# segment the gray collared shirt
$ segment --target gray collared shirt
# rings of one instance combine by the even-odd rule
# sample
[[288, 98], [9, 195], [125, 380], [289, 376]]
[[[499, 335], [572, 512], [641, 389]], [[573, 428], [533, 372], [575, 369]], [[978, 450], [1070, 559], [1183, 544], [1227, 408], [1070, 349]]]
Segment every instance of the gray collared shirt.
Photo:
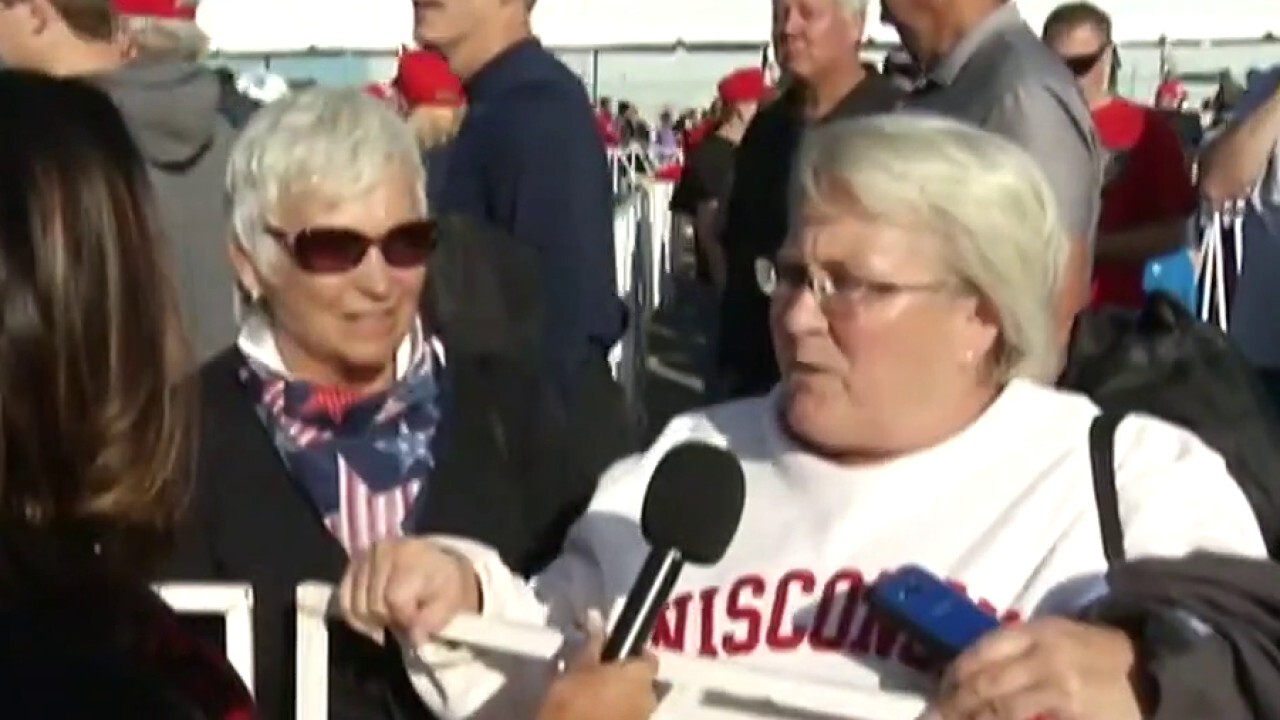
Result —
[[1071, 236], [1093, 242], [1100, 210], [1103, 160], [1090, 113], [1074, 79], [1059, 58], [1046, 47], [1024, 21], [1011, 1], [986, 18], [928, 73], [928, 84], [906, 101], [909, 108], [933, 111], [969, 122], [1015, 141], [1037, 160], [1058, 199], [1059, 211]]

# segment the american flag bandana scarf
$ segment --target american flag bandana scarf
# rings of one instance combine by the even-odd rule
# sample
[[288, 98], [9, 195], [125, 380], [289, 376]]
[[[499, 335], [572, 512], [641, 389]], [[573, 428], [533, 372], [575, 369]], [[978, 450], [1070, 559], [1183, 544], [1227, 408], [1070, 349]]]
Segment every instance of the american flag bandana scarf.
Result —
[[434, 369], [442, 366], [431, 345], [413, 332], [410, 364], [390, 390], [353, 401], [331, 390], [302, 381], [287, 379], [258, 361], [248, 358], [239, 376], [256, 398], [258, 414], [270, 432], [292, 479], [315, 506], [324, 523], [352, 557], [382, 539], [403, 536], [405, 521], [433, 466], [432, 443], [440, 417], [441, 388]]

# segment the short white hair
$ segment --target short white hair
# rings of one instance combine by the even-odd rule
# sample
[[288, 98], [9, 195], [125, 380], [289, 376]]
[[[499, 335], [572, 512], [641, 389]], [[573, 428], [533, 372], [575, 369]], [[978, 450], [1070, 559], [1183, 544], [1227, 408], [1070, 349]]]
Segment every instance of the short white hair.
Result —
[[918, 231], [938, 244], [941, 256], [956, 280], [973, 289], [990, 303], [997, 315], [1001, 333], [992, 365], [997, 382], [1019, 377], [1050, 381], [1060, 371], [1061, 349], [1056, 330], [1056, 305], [1065, 281], [1071, 241], [1059, 217], [1054, 196], [1042, 171], [1027, 153], [1004, 138], [944, 117], [906, 113], [837, 122], [812, 131], [801, 145], [791, 186], [792, 218], [798, 218], [799, 203], [814, 203], [838, 212], [855, 207], [888, 224]]
[[201, 59], [207, 54], [210, 44], [209, 36], [193, 20], [149, 17], [145, 16], [122, 16], [121, 29], [140, 58], [166, 58], [193, 61]]
[[[836, 6], [850, 16], [861, 16], [866, 14], [869, 4], [869, 0], [834, 0]], [[772, 0], [774, 11], [777, 12], [777, 6], [780, 0]]]
[[226, 175], [234, 237], [262, 270], [280, 257], [278, 246], [265, 231], [284, 203], [315, 198], [330, 201], [357, 200], [373, 191], [391, 170], [407, 173], [422, 212], [426, 212], [426, 173], [415, 137], [407, 124], [387, 104], [358, 89], [316, 87], [293, 93], [257, 111], [241, 134], [232, 151]]

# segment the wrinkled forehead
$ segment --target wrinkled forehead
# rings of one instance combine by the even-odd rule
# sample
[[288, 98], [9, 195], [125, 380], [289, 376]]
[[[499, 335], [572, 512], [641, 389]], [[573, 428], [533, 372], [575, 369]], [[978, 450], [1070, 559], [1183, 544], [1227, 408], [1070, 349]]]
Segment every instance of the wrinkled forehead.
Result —
[[909, 223], [897, 223], [877, 216], [864, 208], [803, 200], [796, 208], [791, 229], [778, 254], [778, 260], [822, 267], [847, 267], [856, 271], [930, 270], [942, 266], [938, 243], [931, 236]]
[[387, 172], [381, 181], [366, 189], [343, 190], [322, 185], [283, 195], [274, 208], [268, 210], [268, 218], [283, 230], [296, 231], [306, 228], [329, 227], [353, 229], [375, 237], [400, 224], [426, 216], [422, 199], [417, 196], [416, 187], [403, 172]]

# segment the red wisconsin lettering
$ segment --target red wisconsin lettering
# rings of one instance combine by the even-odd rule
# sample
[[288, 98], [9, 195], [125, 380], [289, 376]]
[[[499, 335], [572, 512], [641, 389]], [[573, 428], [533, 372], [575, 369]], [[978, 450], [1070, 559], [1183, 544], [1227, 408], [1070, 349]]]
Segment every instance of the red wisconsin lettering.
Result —
[[793, 623], [784, 631], [783, 624], [790, 619], [788, 609], [792, 585], [803, 595], [812, 595], [817, 588], [817, 580], [813, 573], [807, 570], [792, 570], [784, 574], [778, 581], [765, 640], [767, 646], [774, 651], [792, 650], [800, 646], [808, 632], [803, 628], [796, 628]]
[[763, 619], [760, 610], [748, 601], [757, 601], [762, 598], [767, 587], [766, 581], [758, 575], [749, 575], [737, 579], [728, 591], [726, 605], [726, 615], [730, 623], [744, 623], [741, 633], [730, 631], [724, 633], [721, 638], [722, 648], [726, 655], [740, 655], [752, 652], [760, 643]]
[[660, 614], [653, 633], [651, 644], [654, 648], [684, 653], [690, 603], [692, 599], [692, 595], [686, 593], [677, 596], [668, 601]]
[[851, 645], [851, 651], [856, 654], [887, 658], [892, 657], [894, 650], [902, 635], [901, 630], [886, 623], [882, 623], [868, 607]]
[[713, 641], [715, 628], [716, 614], [715, 600], [720, 588], [716, 587], [708, 587], [699, 592], [698, 597], [700, 608], [700, 639], [699, 656], [714, 658], [719, 654]]
[[[834, 651], [841, 649], [847, 643], [859, 604], [865, 582], [863, 576], [856, 570], [847, 569], [838, 571], [825, 584], [810, 630], [810, 645], [816, 649]], [[831, 614], [838, 603], [840, 610], [833, 629], [828, 627], [831, 623]]]

